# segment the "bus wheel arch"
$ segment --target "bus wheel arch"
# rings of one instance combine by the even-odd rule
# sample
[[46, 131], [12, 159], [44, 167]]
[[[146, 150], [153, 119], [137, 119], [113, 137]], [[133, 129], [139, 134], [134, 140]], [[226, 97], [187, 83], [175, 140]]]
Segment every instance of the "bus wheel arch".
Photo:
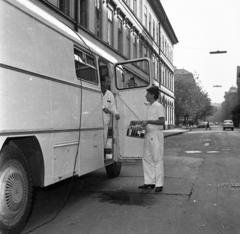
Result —
[[17, 147], [23, 154], [28, 162], [30, 169], [32, 177], [32, 180], [33, 186], [40, 187], [44, 186], [44, 172], [45, 174], [44, 167], [44, 163], [43, 154], [39, 143], [37, 138], [34, 136], [30, 136], [26, 137], [8, 138], [5, 143], [5, 145], [8, 145]]
[[5, 145], [2, 149], [0, 155], [0, 191], [1, 189], [0, 201], [1, 205], [0, 210], [0, 229], [2, 233], [20, 233], [24, 226], [29, 216], [32, 198], [32, 184], [31, 173], [28, 162], [26, 158], [18, 148], [11, 145]]

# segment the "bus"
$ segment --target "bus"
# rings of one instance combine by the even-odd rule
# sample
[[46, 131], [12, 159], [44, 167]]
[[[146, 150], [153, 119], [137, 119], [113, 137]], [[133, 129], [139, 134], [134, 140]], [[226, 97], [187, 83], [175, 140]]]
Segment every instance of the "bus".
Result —
[[[32, 200], [32, 192], [34, 187], [45, 187], [74, 176], [81, 176], [104, 167], [109, 177], [116, 177], [120, 174], [122, 161], [126, 159], [141, 159], [143, 147], [142, 140], [138, 137], [127, 137], [126, 133], [131, 120], [140, 120], [144, 119], [148, 104], [145, 99], [146, 89], [154, 85], [159, 85], [153, 78], [153, 64], [149, 58], [144, 58], [125, 61], [117, 61], [115, 57], [111, 55], [88, 39], [73, 30], [28, 0], [1, 0], [0, 6], [0, 110], [0, 233], [19, 233], [24, 228], [29, 216]], [[110, 126], [107, 146], [104, 150], [103, 99], [101, 88], [101, 76], [108, 74], [111, 78], [111, 87], [121, 119], [117, 122], [113, 117]]]

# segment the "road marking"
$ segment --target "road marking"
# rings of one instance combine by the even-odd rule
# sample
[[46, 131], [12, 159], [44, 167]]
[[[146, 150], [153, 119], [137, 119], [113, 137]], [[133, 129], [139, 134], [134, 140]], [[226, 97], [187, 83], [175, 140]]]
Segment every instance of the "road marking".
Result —
[[207, 151], [207, 153], [219, 153], [219, 151]]
[[209, 143], [205, 143], [204, 146], [209, 146]]
[[202, 139], [205, 141], [211, 141], [211, 139]]
[[185, 151], [185, 153], [202, 153], [202, 151]]

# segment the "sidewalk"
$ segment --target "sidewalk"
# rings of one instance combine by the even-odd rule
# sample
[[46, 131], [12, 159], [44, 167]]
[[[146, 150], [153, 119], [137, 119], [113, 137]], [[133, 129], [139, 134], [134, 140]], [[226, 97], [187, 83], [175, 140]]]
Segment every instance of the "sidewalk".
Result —
[[191, 131], [191, 129], [183, 128], [174, 128], [176, 129], [163, 130], [163, 133], [165, 138], [171, 136], [185, 133], [186, 132]]

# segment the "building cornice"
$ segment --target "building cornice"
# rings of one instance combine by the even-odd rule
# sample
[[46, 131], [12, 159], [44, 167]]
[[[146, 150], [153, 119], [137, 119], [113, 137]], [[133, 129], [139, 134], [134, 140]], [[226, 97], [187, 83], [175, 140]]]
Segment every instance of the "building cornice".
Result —
[[166, 13], [160, 1], [161, 0], [153, 0], [149, 1], [149, 4], [152, 8], [156, 15], [160, 17], [158, 19], [160, 24], [164, 29], [168, 35], [170, 40], [171, 40], [172, 44], [177, 44], [179, 42], [177, 37], [168, 18]]

